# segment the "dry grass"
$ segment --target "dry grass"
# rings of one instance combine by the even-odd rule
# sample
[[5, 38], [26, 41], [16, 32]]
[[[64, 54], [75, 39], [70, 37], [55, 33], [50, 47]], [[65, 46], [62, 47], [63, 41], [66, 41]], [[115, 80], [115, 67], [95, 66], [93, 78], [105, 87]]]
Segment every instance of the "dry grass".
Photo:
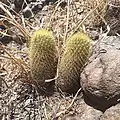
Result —
[[97, 24], [99, 26], [102, 21], [102, 18], [103, 20], [106, 14], [107, 7], [108, 3], [108, 0], [87, 0], [87, 4], [88, 8], [92, 9], [96, 7], [97, 5], [98, 7], [90, 17], [90, 19], [94, 20], [92, 22], [92, 24], [96, 26]]
[[[13, 45], [12, 43], [7, 46], [0, 44], [0, 75], [3, 79], [2, 84], [3, 84], [2, 88], [2, 92], [0, 95], [0, 102], [1, 100], [0, 106], [2, 106], [2, 111], [1, 109], [0, 116], [4, 118], [10, 119], [11, 115], [16, 120], [20, 118], [23, 120], [28, 119], [45, 120], [49, 120], [53, 119], [54, 120], [57, 116], [60, 120], [65, 114], [73, 113], [71, 114], [80, 114], [83, 112], [80, 108], [81, 102], [77, 98], [78, 92], [75, 97], [71, 96], [67, 97], [62, 93], [56, 93], [51, 96], [43, 96], [39, 95], [37, 91], [35, 86], [33, 85], [26, 84], [20, 81], [30, 81], [29, 74], [29, 61], [27, 58], [27, 46], [20, 46], [14, 43]], [[0, 16], [9, 22], [22, 33], [25, 37], [29, 39], [31, 34], [36, 30], [43, 28], [49, 29], [53, 31], [56, 38], [56, 41], [60, 54], [62, 45], [66, 42], [67, 38], [73, 34], [77, 31], [82, 31], [86, 32], [86, 28], [87, 29], [94, 26], [94, 24], [99, 25], [104, 18], [105, 13], [106, 9], [106, 0], [66, 0], [67, 5], [61, 7], [63, 0], [59, 0], [53, 5], [49, 5], [47, 13], [43, 9], [43, 12], [37, 14], [34, 18], [34, 22], [30, 22], [22, 18], [22, 21], [20, 16], [17, 16], [20, 21], [17, 21], [10, 12], [8, 7], [4, 4], [0, 2], [0, 7], [6, 14]], [[42, 22], [39, 22], [40, 18]], [[81, 99], [80, 95], [78, 98]], [[1, 32], [1, 34], [5, 34]], [[20, 51], [24, 51], [23, 53]]]

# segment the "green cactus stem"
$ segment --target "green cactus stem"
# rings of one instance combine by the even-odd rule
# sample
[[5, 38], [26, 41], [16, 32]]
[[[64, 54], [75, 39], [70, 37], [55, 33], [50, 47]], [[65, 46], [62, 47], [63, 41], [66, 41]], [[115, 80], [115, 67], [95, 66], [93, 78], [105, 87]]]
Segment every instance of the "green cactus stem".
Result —
[[30, 65], [31, 75], [33, 82], [37, 83], [37, 85], [42, 86], [44, 86], [45, 82], [46, 79], [50, 79], [55, 77], [57, 68], [56, 69], [57, 65], [57, 52], [55, 44], [55, 41], [53, 36], [52, 33], [46, 30], [40, 30], [36, 32], [35, 32], [33, 36], [31, 37], [29, 53]]
[[67, 41], [64, 48], [64, 51], [58, 64], [58, 77], [55, 81], [57, 87], [59, 88], [64, 92], [75, 92], [79, 89], [80, 85], [80, 74], [85, 64], [88, 59], [90, 52], [90, 39], [86, 34], [78, 32], [78, 33], [75, 34], [69, 39]]

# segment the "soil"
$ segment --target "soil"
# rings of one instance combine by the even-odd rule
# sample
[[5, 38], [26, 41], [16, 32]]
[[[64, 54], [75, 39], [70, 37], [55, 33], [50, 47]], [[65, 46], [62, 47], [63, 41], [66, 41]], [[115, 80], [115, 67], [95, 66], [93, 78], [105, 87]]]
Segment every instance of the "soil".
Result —
[[[109, 0], [109, 3], [107, 5], [107, 10], [104, 15], [99, 13], [99, 14], [96, 18], [96, 20], [100, 22], [95, 22], [95, 17], [96, 14], [94, 10], [90, 15], [90, 11], [95, 7], [90, 7], [87, 2], [87, 0], [62, 0], [64, 1], [56, 0], [4, 0], [0, 1], [5, 3], [4, 4], [0, 3], [0, 120], [107, 120], [105, 116], [112, 110], [106, 110], [106, 112], [98, 110], [92, 104], [88, 104], [84, 99], [83, 95], [83, 91], [80, 87], [79, 93], [71, 94], [64, 93], [55, 87], [53, 92], [49, 91], [44, 91], [38, 88], [34, 85], [29, 82], [31, 81], [30, 72], [28, 55], [29, 47], [29, 41], [28, 37], [32, 35], [34, 31], [44, 28], [52, 31], [56, 39], [56, 44], [58, 48], [60, 55], [62, 51], [63, 42], [64, 44], [66, 42], [67, 38], [77, 31], [83, 31], [91, 37], [93, 44], [98, 44], [101, 40], [100, 36], [104, 36], [104, 39], [108, 40], [106, 36], [119, 36], [120, 32], [120, 10], [119, 8], [120, 4], [119, 0]], [[1, 9], [1, 5], [10, 12], [12, 16], [19, 24], [15, 25], [13, 20], [7, 12]], [[113, 44], [117, 47], [119, 47], [117, 41]], [[21, 29], [19, 23], [25, 31], [24, 33]], [[115, 118], [117, 118], [120, 114], [117, 113]], [[105, 19], [100, 19], [99, 15], [101, 16]], [[85, 17], [89, 14], [89, 17]], [[94, 52], [98, 52], [97, 50]], [[5, 6], [8, 5], [8, 7]]]

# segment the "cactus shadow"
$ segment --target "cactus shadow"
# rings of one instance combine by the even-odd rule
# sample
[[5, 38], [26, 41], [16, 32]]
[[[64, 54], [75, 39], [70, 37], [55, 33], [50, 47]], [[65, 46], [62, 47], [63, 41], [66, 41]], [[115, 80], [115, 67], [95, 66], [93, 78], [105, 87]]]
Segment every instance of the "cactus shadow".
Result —
[[46, 84], [42, 87], [37, 86], [37, 90], [40, 96], [41, 95], [48, 96], [52, 96], [54, 94], [55, 90], [55, 82], [53, 81], [51, 82]]
[[113, 99], [109, 101], [106, 101], [102, 99], [98, 99], [98, 98], [92, 96], [92, 100], [89, 96], [88, 98], [88, 94], [87, 96], [83, 91], [83, 98], [85, 102], [85, 103], [94, 108], [103, 112], [104, 113], [106, 109], [110, 108], [110, 107], [115, 105], [119, 102], [116, 101], [116, 103], [114, 99]]

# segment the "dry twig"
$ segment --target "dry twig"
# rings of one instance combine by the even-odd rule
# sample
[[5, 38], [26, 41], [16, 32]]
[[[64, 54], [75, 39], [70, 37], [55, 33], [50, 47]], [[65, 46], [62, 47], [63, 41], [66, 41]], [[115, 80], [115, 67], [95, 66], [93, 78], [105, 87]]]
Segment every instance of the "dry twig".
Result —
[[81, 88], [80, 88], [75, 95], [71, 103], [70, 104], [65, 110], [60, 112], [56, 114], [56, 118], [60, 116], [62, 114], [63, 114], [70, 109], [75, 101], [75, 99], [76, 99], [78, 95], [81, 90]]
[[66, 28], [66, 30], [64, 38], [64, 44], [65, 42], [67, 37], [68, 31], [69, 20], [69, 16], [70, 12], [69, 14], [70, 10], [70, 0], [68, 0], [67, 13]]
[[21, 25], [16, 21], [8, 9], [5, 8], [3, 3], [1, 1], [0, 3], [0, 7], [10, 18], [12, 22], [13, 20], [14, 25], [19, 29], [24, 36], [28, 39], [30, 38], [29, 34], [25, 31]]

